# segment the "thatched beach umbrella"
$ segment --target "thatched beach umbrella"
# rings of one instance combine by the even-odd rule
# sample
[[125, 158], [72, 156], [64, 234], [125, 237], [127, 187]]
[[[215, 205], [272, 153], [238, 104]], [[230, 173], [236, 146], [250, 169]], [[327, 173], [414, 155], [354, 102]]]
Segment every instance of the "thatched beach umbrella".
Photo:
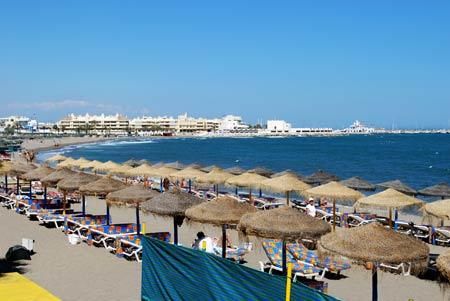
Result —
[[256, 212], [257, 209], [253, 206], [249, 204], [239, 202], [235, 199], [226, 196], [224, 197], [220, 197], [208, 202], [202, 203], [186, 210], [185, 216], [191, 220], [196, 222], [210, 224], [220, 226], [222, 227], [222, 257], [226, 258], [226, 226], [231, 225], [238, 224], [241, 218], [244, 214]]
[[418, 194], [426, 196], [434, 196], [441, 197], [442, 199], [450, 197], [450, 186], [446, 183], [441, 183], [436, 185], [425, 188], [419, 191]]
[[154, 168], [152, 173], [151, 175], [156, 177], [160, 177], [161, 179], [165, 178], [169, 178], [171, 174], [179, 170], [172, 167], [164, 166], [161, 167], [157, 168]]
[[286, 193], [287, 206], [289, 204], [289, 196], [290, 192], [300, 192], [309, 189], [310, 185], [307, 184], [298, 179], [296, 176], [290, 173], [284, 173], [286, 174], [273, 178], [266, 179], [262, 183], [262, 188], [269, 191], [280, 193]]
[[205, 172], [208, 173], [214, 169], [216, 168], [220, 168], [218, 166], [214, 165], [210, 165], [205, 167], [200, 168], [200, 170]]
[[323, 236], [318, 243], [319, 256], [329, 256], [337, 255], [346, 257], [357, 261], [361, 263], [372, 263], [372, 300], [378, 300], [377, 281], [377, 266], [381, 263], [395, 265], [406, 263], [412, 263], [416, 272], [420, 272], [427, 267], [429, 251], [429, 247], [423, 242], [413, 238], [386, 228], [378, 223], [371, 223], [366, 225], [347, 229], [343, 229]]
[[190, 166], [181, 170], [174, 172], [169, 177], [174, 178], [178, 180], [181, 179], [188, 179], [189, 184], [189, 192], [191, 192], [192, 180], [196, 180], [197, 178], [207, 174], [194, 166]]
[[79, 169], [83, 170], [88, 169], [94, 169], [99, 166], [103, 164], [103, 162], [96, 160], [94, 160], [80, 165], [79, 168]]
[[63, 161], [67, 159], [68, 158], [60, 154], [57, 154], [45, 160], [47, 162], [59, 162]]
[[141, 185], [134, 185], [126, 188], [109, 193], [106, 197], [107, 203], [109, 206], [133, 205], [136, 209], [136, 217], [137, 231], [137, 235], [140, 235], [140, 224], [139, 209], [141, 204], [160, 194], [155, 191], [150, 190]]
[[[80, 193], [87, 195], [107, 195], [108, 193], [123, 189], [127, 187], [123, 182], [113, 179], [109, 176], [105, 176], [94, 182], [88, 183], [90, 184], [82, 185], [79, 189]], [[109, 226], [110, 214], [109, 209], [109, 205], [107, 203], [107, 213], [106, 211], [107, 219], [107, 223]]]
[[[16, 183], [17, 187], [16, 192], [17, 196], [19, 194], [19, 190], [20, 182], [19, 184], [20, 178], [21, 176], [35, 169], [36, 169], [36, 165], [28, 163], [18, 162], [13, 162], [10, 168], [9, 174], [16, 176]], [[32, 195], [31, 186], [31, 182], [30, 184], [30, 191], [29, 196], [31, 200]]]
[[150, 176], [150, 175], [153, 171], [153, 167], [145, 163], [141, 165], [140, 165], [129, 170], [128, 170], [127, 174], [130, 176], [143, 176], [145, 177]]
[[354, 202], [364, 197], [363, 194], [353, 189], [346, 187], [338, 182], [332, 181], [331, 182], [309, 189], [303, 192], [303, 194], [309, 197], [319, 197], [317, 198], [323, 197], [329, 199], [333, 201], [333, 230], [335, 229], [336, 221], [336, 201], [350, 201]]
[[274, 173], [270, 170], [266, 168], [262, 167], [257, 167], [247, 171], [250, 173], [254, 173], [262, 176], [269, 177]]
[[339, 183], [343, 185], [352, 189], [358, 190], [369, 191], [374, 191], [376, 188], [376, 186], [361, 178], [356, 176], [357, 177], [352, 177], [345, 180], [340, 181]]
[[122, 164], [130, 166], [134, 168], [139, 166], [140, 165], [141, 165], [138, 160], [132, 159], [126, 161]]
[[[57, 188], [63, 192], [65, 202], [65, 196], [69, 193], [73, 192], [78, 191], [81, 186], [97, 181], [100, 177], [95, 175], [79, 172], [71, 175], [61, 180], [57, 184]], [[82, 210], [83, 216], [85, 216], [86, 206], [85, 199], [85, 195], [86, 194], [82, 193]]]
[[181, 225], [185, 217], [185, 211], [190, 208], [201, 203], [206, 202], [203, 199], [186, 192], [182, 191], [179, 189], [174, 189], [160, 194], [152, 198], [150, 201], [143, 204], [142, 209], [145, 212], [163, 216], [168, 216], [173, 217], [174, 231], [174, 244], [177, 245], [178, 243], [178, 226], [182, 226]]
[[410, 195], [416, 195], [417, 193], [418, 192], [414, 189], [405, 184], [399, 180], [392, 180], [394, 181], [389, 181], [377, 184], [377, 186], [386, 189], [391, 188], [396, 190], [397, 191]]
[[326, 172], [322, 170], [319, 170], [311, 175], [304, 178], [304, 182], [310, 184], [324, 184], [333, 181], [339, 181], [339, 179], [336, 175]]
[[90, 162], [92, 161], [86, 159], [82, 157], [80, 157], [80, 158], [74, 161], [71, 165], [72, 167], [76, 167], [79, 168], [85, 164], [89, 163]]
[[[47, 166], [43, 165], [22, 175], [21, 177], [26, 180], [30, 181], [30, 197], [31, 195], [31, 182], [34, 181], [39, 181], [55, 171], [56, 170]], [[43, 184], [44, 188], [44, 199], [46, 202], [47, 198], [47, 186]]]
[[134, 168], [128, 165], [123, 164], [123, 165], [118, 166], [120, 167], [113, 168], [109, 170], [109, 174], [115, 175], [128, 177], [128, 172]]
[[238, 166], [234, 166], [236, 167], [232, 167], [225, 169], [225, 171], [230, 173], [234, 175], [240, 175], [246, 172], [246, 170]]
[[174, 162], [172, 162], [164, 164], [164, 167], [166, 167], [178, 170], [184, 169], [186, 166], [187, 165], [180, 163], [182, 162], [176, 161]]
[[257, 173], [244, 172], [246, 173], [229, 178], [226, 182], [227, 185], [231, 186], [240, 187], [244, 187], [249, 188], [250, 200], [252, 199], [252, 189], [260, 189], [263, 181], [267, 180], [269, 178], [256, 174]]
[[286, 242], [293, 241], [300, 239], [309, 239], [316, 240], [325, 234], [331, 231], [330, 225], [324, 221], [314, 218], [295, 209], [290, 207], [283, 207], [270, 210], [265, 210], [254, 213], [247, 214], [242, 217], [237, 228], [246, 235], [255, 236], [263, 238], [276, 239], [282, 240], [283, 244], [282, 256], [283, 260], [283, 273], [286, 273]]
[[197, 182], [202, 183], [212, 184], [216, 186], [217, 185], [216, 191], [218, 197], [219, 193], [219, 185], [224, 183], [230, 178], [234, 176], [234, 175], [221, 169], [222, 168], [215, 167], [209, 172], [208, 173], [201, 176], [196, 179]]
[[289, 169], [287, 169], [280, 172], [275, 173], [270, 176], [270, 178], [274, 178], [286, 175], [288, 175], [286, 174], [299, 178], [297, 179], [302, 180], [305, 178], [301, 175], [300, 175], [294, 171]]
[[93, 169], [93, 170], [98, 171], [104, 172], [108, 172], [113, 169], [115, 169], [121, 167], [121, 165], [117, 163], [110, 160], [94, 168]]
[[391, 225], [392, 219], [392, 208], [399, 209], [414, 206], [423, 206], [423, 201], [395, 190], [391, 188], [389, 188], [379, 193], [370, 196], [362, 198], [357, 201], [355, 205], [357, 207], [371, 207], [385, 209], [389, 209], [389, 221]]
[[58, 164], [57, 163], [57, 168], [71, 168], [75, 162], [76, 160], [70, 157], [67, 158], [67, 159], [63, 161]]
[[443, 221], [446, 220], [450, 219], [450, 199], [444, 199], [446, 200], [441, 200], [425, 204], [422, 209], [425, 216], [429, 218], [437, 218], [441, 220], [441, 225], [443, 225]]
[[450, 279], [450, 250], [447, 251], [439, 255], [436, 261], [436, 264], [437, 268], [439, 271], [447, 280], [448, 282]]
[[67, 168], [62, 168], [56, 170], [47, 176], [41, 179], [41, 183], [47, 187], [52, 186], [56, 186], [56, 184], [60, 181], [64, 179], [74, 175], [77, 174], [76, 172], [71, 170]]

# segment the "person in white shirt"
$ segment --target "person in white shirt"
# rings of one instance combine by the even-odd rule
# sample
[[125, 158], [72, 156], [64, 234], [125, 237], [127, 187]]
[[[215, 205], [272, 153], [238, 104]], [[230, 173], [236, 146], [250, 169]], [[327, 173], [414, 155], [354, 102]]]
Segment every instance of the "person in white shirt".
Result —
[[317, 216], [316, 215], [316, 209], [314, 205], [314, 198], [310, 198], [309, 201], [308, 205], [306, 206], [306, 210], [307, 214], [313, 217]]
[[195, 249], [203, 251], [210, 253], [214, 253], [214, 245], [213, 240], [209, 237], [208, 237], [202, 232], [198, 232], [197, 234], [197, 238], [192, 245], [193, 249]]

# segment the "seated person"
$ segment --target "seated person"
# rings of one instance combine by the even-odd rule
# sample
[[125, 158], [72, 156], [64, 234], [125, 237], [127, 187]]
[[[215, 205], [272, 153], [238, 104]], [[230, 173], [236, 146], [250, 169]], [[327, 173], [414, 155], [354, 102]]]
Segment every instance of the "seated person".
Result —
[[202, 232], [198, 232], [197, 235], [197, 237], [192, 245], [192, 247], [193, 249], [205, 251], [209, 253], [213, 253], [214, 251], [214, 245], [213, 240], [209, 237], [208, 237]]
[[306, 205], [306, 210], [307, 214], [313, 217], [317, 216], [316, 215], [316, 209], [314, 205], [314, 198], [311, 197], [309, 200], [309, 202], [307, 206]]

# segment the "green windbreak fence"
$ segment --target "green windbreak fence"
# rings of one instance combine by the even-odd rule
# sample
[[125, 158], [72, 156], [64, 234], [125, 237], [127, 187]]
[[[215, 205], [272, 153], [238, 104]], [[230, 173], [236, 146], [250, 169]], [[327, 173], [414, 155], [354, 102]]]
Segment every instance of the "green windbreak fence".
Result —
[[[193, 300], [197, 301], [230, 300], [285, 300], [285, 290], [286, 278], [261, 272], [232, 262], [211, 254], [179, 246], [175, 246], [152, 238], [143, 237], [142, 286], [141, 290], [142, 300]], [[320, 300], [338, 300], [299, 283], [292, 283], [291, 300], [313, 301]]]

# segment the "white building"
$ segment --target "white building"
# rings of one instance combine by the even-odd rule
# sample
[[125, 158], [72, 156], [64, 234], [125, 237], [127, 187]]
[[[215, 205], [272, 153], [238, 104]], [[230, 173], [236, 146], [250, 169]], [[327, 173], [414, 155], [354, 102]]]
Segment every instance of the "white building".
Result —
[[349, 127], [344, 129], [340, 131], [341, 133], [348, 134], [370, 134], [375, 133], [376, 129], [371, 127], [368, 127], [361, 122], [357, 120]]
[[38, 124], [36, 120], [28, 118], [29, 117], [19, 116], [11, 116], [7, 117], [4, 117], [0, 118], [0, 132], [4, 132], [6, 128], [11, 128], [15, 130], [17, 132], [27, 133], [36, 131], [38, 127], [37, 126]]
[[125, 133], [130, 130], [129, 121], [127, 117], [119, 114], [113, 115], [88, 115], [90, 114], [82, 115], [78, 115], [70, 114], [58, 122], [58, 127], [64, 132], [74, 132], [105, 133], [116, 132]]
[[282, 133], [288, 134], [292, 128], [290, 123], [285, 122], [287, 121], [281, 120], [268, 120], [267, 123], [267, 131], [274, 134], [284, 134]]
[[176, 130], [177, 124], [177, 120], [172, 117], [162, 116], [154, 117], [146, 116], [138, 117], [130, 120], [130, 128], [136, 132], [146, 132], [150, 131], [155, 132], [161, 131], [166, 132], [172, 132]]

